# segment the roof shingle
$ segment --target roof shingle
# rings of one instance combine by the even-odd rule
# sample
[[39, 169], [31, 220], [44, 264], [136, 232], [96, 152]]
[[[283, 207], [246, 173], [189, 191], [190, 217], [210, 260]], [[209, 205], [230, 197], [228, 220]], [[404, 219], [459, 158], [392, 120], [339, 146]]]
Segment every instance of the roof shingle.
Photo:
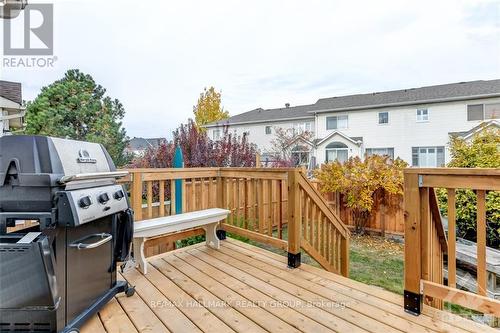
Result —
[[480, 96], [494, 94], [500, 94], [500, 80], [489, 80], [487, 81], [476, 81], [447, 84], [424, 87], [381, 92], [369, 93], [319, 99], [314, 106], [314, 111], [327, 110], [335, 110], [339, 109], [381, 107], [381, 106], [430, 102], [444, 99], [463, 98], [469, 98], [475, 96]]
[[210, 127], [229, 124], [240, 124], [309, 118], [313, 118], [314, 112], [321, 112], [377, 108], [388, 106], [407, 105], [440, 102], [448, 100], [457, 100], [473, 98], [477, 98], [481, 96], [500, 95], [500, 79], [494, 80], [482, 80], [447, 84], [399, 90], [325, 98], [319, 99], [315, 104], [295, 106], [287, 108], [267, 109], [258, 108], [229, 118], [223, 121], [212, 123], [205, 126]]
[[0, 96], [18, 104], [22, 105], [22, 94], [21, 83], [0, 80]]

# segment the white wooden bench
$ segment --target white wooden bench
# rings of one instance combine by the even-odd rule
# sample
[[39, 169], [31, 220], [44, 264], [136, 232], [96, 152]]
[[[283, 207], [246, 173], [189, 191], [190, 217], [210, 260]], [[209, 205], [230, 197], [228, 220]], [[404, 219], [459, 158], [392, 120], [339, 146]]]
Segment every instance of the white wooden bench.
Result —
[[163, 217], [136, 222], [134, 224], [134, 256], [143, 274], [147, 274], [147, 263], [144, 251], [144, 244], [147, 238], [180, 231], [201, 226], [206, 232], [206, 245], [219, 250], [220, 242], [216, 234], [217, 226], [218, 222], [226, 218], [230, 211], [218, 208], [203, 210]]

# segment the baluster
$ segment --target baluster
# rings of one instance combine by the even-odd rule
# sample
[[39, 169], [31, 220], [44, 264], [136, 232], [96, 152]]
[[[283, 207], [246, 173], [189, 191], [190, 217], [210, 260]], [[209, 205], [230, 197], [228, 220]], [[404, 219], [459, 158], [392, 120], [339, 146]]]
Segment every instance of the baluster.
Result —
[[477, 193], [477, 274], [478, 294], [483, 296], [487, 296], [486, 281], [486, 221], [485, 192], [484, 190], [478, 190]]
[[197, 210], [197, 197], [196, 184], [196, 180], [197, 179], [193, 178], [191, 180], [191, 191], [192, 203], [190, 211], [194, 211]]
[[242, 227], [241, 220], [241, 190], [240, 186], [241, 180], [240, 178], [236, 178], [236, 189], [234, 195], [235, 193], [236, 208], [235, 212], [236, 218], [236, 225], [241, 228]]
[[303, 225], [303, 233], [302, 237], [307, 240], [308, 239], [307, 234], [309, 230], [309, 226], [310, 220], [309, 221], [310, 209], [310, 200], [309, 196], [306, 196], [305, 198], [305, 202], [304, 217], [305, 217]]
[[159, 216], [162, 217], [165, 215], [165, 186], [164, 186], [165, 184], [163, 180], [160, 180], [159, 183]]
[[153, 197], [152, 190], [152, 181], [147, 181], [147, 213], [148, 219], [151, 219], [153, 215], [152, 208], [153, 210], [152, 197]]
[[269, 205], [268, 206], [268, 236], [272, 236], [273, 227], [272, 212], [273, 208], [272, 187], [272, 180], [269, 179], [267, 182], [268, 198]]
[[331, 255], [331, 223], [328, 219], [326, 227], [327, 230], [326, 233], [327, 238], [326, 245], [326, 258], [329, 263], [332, 264]]
[[315, 203], [313, 203], [312, 210], [312, 216], [311, 221], [309, 234], [309, 238], [308, 240], [313, 248], [314, 248], [315, 232], [315, 227], [317, 219], [317, 207]]
[[176, 194], [175, 181], [173, 178], [170, 182], [170, 215], [175, 215], [176, 213]]
[[217, 195], [218, 194], [214, 193], [214, 181], [213, 177], [209, 177], [208, 180], [209, 180], [208, 187], [208, 208], [213, 208], [217, 205], [215, 204], [214, 203], [214, 197], [215, 199]]
[[248, 229], [249, 211], [249, 194], [248, 192], [249, 188], [248, 184], [248, 180], [249, 179], [245, 178], [243, 180], [244, 202], [244, 229]]
[[228, 193], [227, 191], [228, 205], [228, 209], [230, 212], [228, 219], [228, 223], [231, 225], [235, 225], [234, 208], [234, 179], [229, 177], [227, 187]]
[[263, 233], [264, 225], [264, 221], [265, 217], [264, 212], [264, 190], [263, 183], [262, 179], [258, 179], [257, 186], [258, 206], [258, 227], [259, 233]]
[[283, 239], [283, 227], [282, 229], [283, 223], [283, 181], [279, 179], [278, 184], [278, 231], [279, 239]]
[[187, 180], [188, 180], [187, 178], [182, 181], [182, 211], [177, 213], [183, 213], [188, 212], [188, 210], [187, 203], [188, 205], [187, 198]]
[[455, 189], [447, 189], [448, 195], [448, 286], [456, 289], [456, 206]]
[[206, 209], [207, 205], [206, 203], [208, 200], [208, 199], [205, 187], [205, 178], [200, 178], [200, 192], [201, 199], [201, 209]]

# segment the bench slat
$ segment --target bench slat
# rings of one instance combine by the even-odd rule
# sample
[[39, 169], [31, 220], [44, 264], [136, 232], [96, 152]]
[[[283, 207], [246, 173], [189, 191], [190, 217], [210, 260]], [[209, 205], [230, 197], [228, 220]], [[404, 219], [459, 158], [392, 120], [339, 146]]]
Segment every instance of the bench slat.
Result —
[[153, 237], [197, 227], [202, 227], [205, 229], [207, 246], [218, 249], [220, 245], [219, 240], [216, 235], [217, 225], [220, 221], [226, 218], [231, 211], [217, 208], [203, 210], [146, 220], [134, 223], [134, 256], [143, 274], [147, 274], [147, 264], [144, 252], [144, 244], [148, 237]]

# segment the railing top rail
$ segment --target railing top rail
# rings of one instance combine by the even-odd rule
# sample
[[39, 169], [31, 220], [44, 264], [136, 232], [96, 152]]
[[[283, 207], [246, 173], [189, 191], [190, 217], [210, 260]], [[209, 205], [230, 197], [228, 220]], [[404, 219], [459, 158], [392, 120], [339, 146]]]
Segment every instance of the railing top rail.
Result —
[[196, 167], [192, 168], [128, 168], [122, 169], [134, 173], [140, 173], [138, 172], [146, 173], [150, 173], [173, 172], [186, 172], [209, 171], [222, 171], [226, 170], [231, 171], [259, 172], [274, 172], [279, 173], [293, 171], [298, 169], [290, 168], [266, 168], [244, 167]]
[[140, 173], [138, 172], [147, 173], [153, 173], [170, 172], [174, 171], [179, 172], [185, 172], [206, 171], [217, 171], [221, 168], [213, 167], [202, 167], [198, 168], [128, 168], [122, 169], [133, 173]]
[[404, 171], [405, 174], [433, 175], [456, 175], [479, 176], [500, 176], [500, 168], [406, 168]]

